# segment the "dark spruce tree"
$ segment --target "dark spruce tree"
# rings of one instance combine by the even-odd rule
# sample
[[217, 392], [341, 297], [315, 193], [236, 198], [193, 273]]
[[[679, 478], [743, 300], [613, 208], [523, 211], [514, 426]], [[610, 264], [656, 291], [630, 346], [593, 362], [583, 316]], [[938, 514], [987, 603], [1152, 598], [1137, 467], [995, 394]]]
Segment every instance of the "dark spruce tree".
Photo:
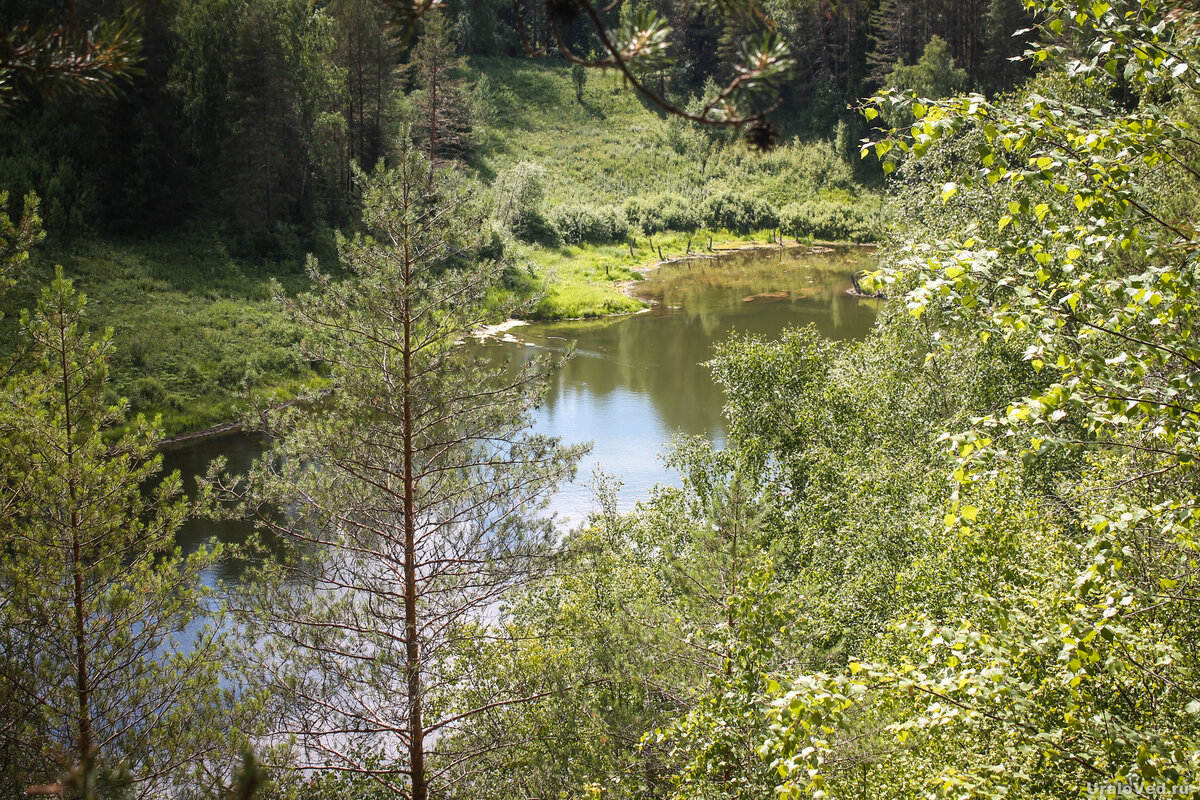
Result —
[[470, 108], [461, 74], [463, 60], [457, 56], [456, 47], [447, 29], [443, 15], [435, 11], [425, 16], [423, 33], [414, 48], [410, 65], [416, 90], [414, 106], [414, 133], [429, 160], [435, 163], [467, 153], [473, 147]]

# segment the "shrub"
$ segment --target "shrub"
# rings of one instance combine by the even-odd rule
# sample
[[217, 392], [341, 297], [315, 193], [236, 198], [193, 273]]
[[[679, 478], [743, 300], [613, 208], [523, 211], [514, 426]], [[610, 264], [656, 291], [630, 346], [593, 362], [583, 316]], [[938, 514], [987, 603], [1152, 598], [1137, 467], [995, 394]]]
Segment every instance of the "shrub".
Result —
[[556, 247], [562, 244], [562, 240], [557, 229], [549, 219], [538, 209], [517, 219], [510, 229], [515, 236], [524, 241], [539, 244], [550, 247]]
[[779, 220], [778, 213], [764, 200], [756, 196], [722, 190], [710, 195], [703, 204], [701, 213], [705, 224], [712, 229], [721, 228], [740, 233], [777, 227]]
[[805, 237], [836, 241], [868, 242], [877, 240], [881, 236], [884, 222], [882, 210], [876, 205], [859, 202], [809, 200], [799, 203], [788, 204], [780, 213], [780, 226], [785, 234], [798, 238]]
[[499, 261], [503, 259], [505, 254], [505, 236], [495, 220], [489, 220], [480, 236], [478, 246], [474, 249], [472, 260]]
[[547, 174], [542, 167], [531, 162], [521, 162], [500, 175], [496, 182], [497, 207], [500, 223], [520, 239], [555, 246], [560, 241], [557, 230], [546, 218], [543, 207]]
[[629, 225], [624, 212], [620, 207], [608, 205], [606, 206], [564, 206], [554, 210], [551, 215], [551, 222], [558, 231], [565, 243], [572, 244], [595, 243], [601, 244], [622, 240], [628, 233]]
[[705, 174], [712, 194], [721, 191], [737, 194], [752, 190], [754, 195], [779, 209], [788, 204], [818, 197], [831, 190], [858, 191], [852, 167], [835, 150], [831, 142], [822, 141], [808, 144], [787, 144], [765, 154], [750, 152], [745, 148], [727, 147], [716, 151], [707, 163]]
[[144, 412], [159, 408], [163, 405], [167, 398], [167, 392], [158, 380], [148, 377], [144, 377], [134, 380], [128, 401], [133, 411], [138, 412]]
[[680, 195], [669, 193], [660, 193], [652, 195], [640, 196], [629, 198], [623, 206], [625, 214], [630, 223], [640, 228], [646, 235], [668, 230], [692, 232], [699, 226], [699, 220], [692, 203]]

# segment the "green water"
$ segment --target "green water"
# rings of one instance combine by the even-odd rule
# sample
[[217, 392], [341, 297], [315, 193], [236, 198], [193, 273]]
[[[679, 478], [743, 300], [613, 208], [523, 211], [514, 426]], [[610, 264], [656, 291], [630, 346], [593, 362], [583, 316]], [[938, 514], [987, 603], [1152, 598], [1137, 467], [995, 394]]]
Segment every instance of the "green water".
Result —
[[556, 375], [543, 407], [536, 413], [536, 429], [571, 442], [594, 441], [592, 453], [581, 463], [577, 483], [563, 488], [552, 501], [553, 510], [573, 521], [584, 518], [592, 506], [589, 478], [598, 468], [623, 480], [619, 506], [629, 507], [655, 484], [676, 482], [659, 458], [676, 434], [703, 435], [720, 444], [724, 435], [721, 412], [725, 397], [702, 363], [711, 358], [714, 345], [737, 331], [772, 337], [788, 326], [814, 324], [822, 334], [834, 339], [858, 339], [868, 334], [879, 302], [849, 295], [852, 272], [873, 266], [874, 250], [842, 247], [761, 250], [666, 266], [649, 274], [633, 291], [653, 303], [651, 310], [637, 315], [601, 320], [530, 325], [509, 331], [509, 341], [492, 343], [519, 358], [538, 348], [561, 349], [574, 340], [576, 354]]
[[[592, 453], [581, 463], [577, 482], [561, 489], [552, 500], [551, 509], [569, 522], [580, 522], [593, 507], [588, 481], [598, 468], [623, 480], [619, 503], [625, 509], [647, 494], [652, 485], [678, 480], [661, 464], [660, 455], [677, 434], [703, 435], [720, 444], [724, 437], [721, 410], [725, 397], [702, 364], [712, 356], [713, 346], [737, 330], [772, 337], [787, 326], [814, 324], [824, 335], [836, 339], [864, 338], [873, 323], [878, 302], [848, 295], [853, 271], [873, 266], [873, 250], [843, 247], [761, 250], [666, 266], [648, 274], [635, 288], [635, 293], [653, 303], [649, 311], [631, 316], [589, 321], [533, 324], [512, 329], [505, 338], [479, 345], [519, 361], [540, 349], [562, 350], [574, 341], [576, 355], [555, 374], [546, 400], [535, 416], [536, 430], [573, 442], [593, 441]], [[246, 435], [202, 442], [168, 454], [165, 467], [182, 471], [188, 487], [214, 457], [225, 456], [234, 471], [246, 468], [259, 451], [257, 440]], [[228, 542], [245, 536], [243, 524], [191, 521], [180, 538], [185, 547], [214, 535]]]

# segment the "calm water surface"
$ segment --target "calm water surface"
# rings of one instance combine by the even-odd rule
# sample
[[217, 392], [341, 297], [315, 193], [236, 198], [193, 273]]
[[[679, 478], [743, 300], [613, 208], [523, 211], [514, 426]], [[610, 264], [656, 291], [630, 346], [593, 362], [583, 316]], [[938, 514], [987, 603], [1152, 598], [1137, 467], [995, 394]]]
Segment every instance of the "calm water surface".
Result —
[[[552, 499], [551, 510], [576, 523], [593, 508], [589, 480], [597, 468], [624, 481], [619, 504], [627, 509], [657, 483], [677, 483], [678, 478], [664, 467], [659, 457], [677, 434], [703, 435], [720, 444], [724, 437], [721, 410], [725, 398], [702, 363], [712, 357], [713, 346], [736, 331], [772, 337], [788, 326], [814, 324], [821, 333], [836, 340], [864, 338], [877, 313], [877, 302], [848, 295], [852, 272], [873, 266], [873, 250], [842, 247], [759, 250], [661, 267], [635, 286], [636, 294], [654, 303], [649, 311], [636, 315], [593, 321], [534, 324], [513, 329], [505, 337], [482, 344], [520, 360], [541, 349], [562, 350], [575, 342], [575, 357], [556, 373], [544, 405], [536, 412], [535, 430], [573, 442], [595, 442], [591, 453], [580, 465], [577, 483], [565, 487]], [[237, 436], [197, 444], [167, 455], [165, 469], [180, 469], [189, 488], [214, 456], [225, 456], [233, 470], [246, 469], [259, 449], [253, 438]], [[184, 546], [215, 535], [226, 541], [242, 538], [244, 525], [192, 520], [181, 536]]]
[[677, 483], [677, 477], [665, 469], [660, 458], [676, 434], [703, 435], [720, 445], [724, 434], [721, 412], [725, 397], [703, 363], [712, 357], [714, 345], [741, 331], [772, 338], [787, 326], [814, 324], [822, 334], [834, 339], [864, 338], [874, 320], [878, 303], [848, 295], [852, 271], [873, 266], [873, 250], [846, 247], [817, 252], [804, 248], [757, 251], [659, 268], [635, 287], [635, 293], [653, 302], [650, 312], [605, 320], [530, 325], [510, 331], [510, 341], [498, 343], [518, 356], [535, 348], [561, 349], [574, 340], [575, 356], [556, 374], [543, 407], [536, 414], [536, 429], [569, 442], [594, 441], [593, 451], [580, 465], [578, 482], [562, 489], [552, 501], [552, 510], [577, 522], [591, 510], [590, 478], [597, 468], [623, 480], [619, 506], [628, 508], [658, 483]]

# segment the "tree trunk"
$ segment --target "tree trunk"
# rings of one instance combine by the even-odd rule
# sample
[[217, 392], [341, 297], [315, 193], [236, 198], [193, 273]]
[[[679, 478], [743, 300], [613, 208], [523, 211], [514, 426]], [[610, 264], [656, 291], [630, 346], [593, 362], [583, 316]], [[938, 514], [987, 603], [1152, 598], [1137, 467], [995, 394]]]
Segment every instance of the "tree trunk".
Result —
[[[403, 504], [404, 546], [406, 676], [409, 699], [409, 749], [412, 791], [410, 800], [427, 800], [428, 795], [424, 759], [420, 651], [417, 636], [418, 620], [416, 578], [415, 504], [414, 499], [414, 471], [415, 457], [412, 433], [412, 316], [409, 297], [406, 290], [402, 312], [402, 323], [404, 331], [403, 356], [403, 463], [404, 498]], [[406, 288], [412, 282], [412, 263], [406, 241], [405, 250], [404, 279]]]
[[64, 346], [60, 352], [60, 363], [63, 385], [63, 405], [65, 421], [65, 451], [70, 477], [68, 482], [71, 505], [71, 514], [74, 630], [76, 657], [75, 674], [78, 703], [78, 728], [77, 749], [78, 763], [85, 764], [91, 756], [92, 738], [90, 708], [90, 689], [88, 671], [88, 651], [86, 635], [86, 608], [83, 593], [82, 543], [80, 533], [81, 522], [78, 505], [78, 486], [75, 471], [74, 433], [72, 411], [71, 371], [67, 358], [67, 350]]
[[264, 97], [262, 105], [263, 146], [265, 177], [265, 190], [267, 230], [269, 233], [273, 225], [273, 210], [271, 157], [270, 150], [271, 145], [270, 120], [267, 105], [268, 100]]
[[[435, 78], [427, 90], [430, 94], [429, 102], [430, 110], [428, 121], [429, 131], [428, 154], [431, 170], [436, 161], [437, 140], [438, 132], [438, 77]], [[437, 70], [433, 75], [438, 76]]]

